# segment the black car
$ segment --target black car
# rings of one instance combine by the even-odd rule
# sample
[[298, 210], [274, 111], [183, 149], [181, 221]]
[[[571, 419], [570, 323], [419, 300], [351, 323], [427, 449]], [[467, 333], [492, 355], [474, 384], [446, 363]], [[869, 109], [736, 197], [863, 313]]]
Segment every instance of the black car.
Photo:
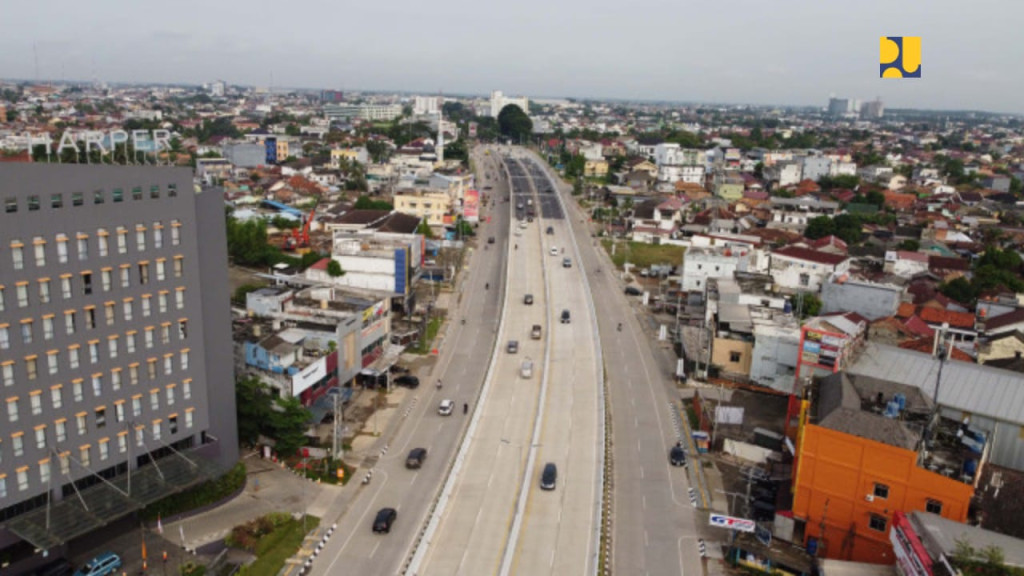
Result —
[[414, 448], [408, 454], [406, 462], [406, 467], [409, 469], [419, 469], [422, 465], [427, 455], [427, 450], [424, 448]]
[[495, 237], [492, 236], [488, 238], [488, 244], [494, 244], [495, 242]]
[[532, 294], [526, 294], [524, 297], [524, 304], [527, 305], [532, 305], [534, 301], [534, 298]]
[[540, 484], [541, 489], [546, 490], [554, 490], [556, 486], [557, 474], [557, 466], [553, 463], [549, 462], [544, 466], [541, 477]]
[[568, 309], [564, 309], [561, 314], [561, 323], [566, 324], [570, 323], [570, 312]]
[[624, 291], [626, 295], [631, 295], [638, 296], [642, 294], [641, 290], [633, 286], [626, 286]]
[[408, 387], [406, 388], [414, 389], [419, 386], [419, 381], [418, 377], [410, 375], [403, 375], [394, 379], [394, 384], [397, 386]]
[[397, 517], [397, 511], [393, 508], [383, 508], [378, 511], [373, 524], [373, 532], [379, 534], [385, 534], [389, 533], [392, 525]]
[[670, 464], [673, 466], [686, 466], [686, 453], [684, 448], [679, 444], [672, 447], [669, 454]]
[[554, 234], [554, 232], [553, 227], [549, 226], [546, 230], [546, 234], [550, 235]]

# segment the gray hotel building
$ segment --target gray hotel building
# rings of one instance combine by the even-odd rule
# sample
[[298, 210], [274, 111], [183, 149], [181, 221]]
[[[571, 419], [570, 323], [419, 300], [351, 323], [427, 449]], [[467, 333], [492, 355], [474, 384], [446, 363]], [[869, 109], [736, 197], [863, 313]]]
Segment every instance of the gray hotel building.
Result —
[[190, 169], [163, 167], [0, 163], [0, 554], [17, 561], [19, 549], [52, 550], [175, 492], [222, 473], [238, 459], [223, 196], [219, 189], [197, 190]]

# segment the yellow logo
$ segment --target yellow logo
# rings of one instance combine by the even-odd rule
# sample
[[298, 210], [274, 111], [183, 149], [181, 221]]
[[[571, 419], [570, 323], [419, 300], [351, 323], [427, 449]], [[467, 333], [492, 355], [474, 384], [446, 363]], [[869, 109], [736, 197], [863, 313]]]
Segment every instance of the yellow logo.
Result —
[[880, 78], [921, 78], [921, 37], [880, 37]]

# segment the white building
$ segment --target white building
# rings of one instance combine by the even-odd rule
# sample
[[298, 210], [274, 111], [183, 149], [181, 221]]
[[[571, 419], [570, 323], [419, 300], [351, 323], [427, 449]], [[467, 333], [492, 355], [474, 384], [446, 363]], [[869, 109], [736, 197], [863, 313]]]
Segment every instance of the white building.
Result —
[[818, 292], [826, 280], [834, 274], [848, 273], [850, 266], [850, 259], [846, 256], [823, 252], [807, 248], [788, 246], [773, 252], [770, 258], [770, 273], [779, 289], [790, 292]]
[[515, 98], [507, 97], [500, 91], [492, 91], [490, 99], [490, 114], [492, 118], [497, 118], [504, 107], [508, 105], [516, 105], [525, 113], [529, 114], [529, 107], [528, 98], [524, 97]]
[[681, 287], [685, 292], [704, 291], [709, 278], [723, 279], [733, 277], [734, 272], [752, 272], [756, 270], [759, 258], [758, 251], [742, 246], [735, 247], [692, 247], [686, 252], [683, 263], [683, 269]]
[[391, 234], [370, 230], [353, 234], [340, 231], [335, 231], [331, 258], [341, 265], [344, 275], [330, 278], [325, 265], [316, 264], [307, 270], [307, 279], [339, 286], [398, 295], [408, 294], [414, 281], [420, 270], [423, 238], [415, 234]]
[[820, 216], [834, 217], [838, 214], [840, 206], [838, 202], [818, 200], [810, 195], [798, 198], [788, 198], [774, 197], [770, 199], [771, 219], [768, 224], [767, 228], [778, 228], [796, 231], [802, 233], [806, 228], [809, 221]]
[[689, 183], [700, 184], [704, 183], [706, 165], [707, 160], [705, 151], [692, 149], [684, 149], [675, 143], [661, 143], [653, 147], [652, 155], [658, 168], [657, 178], [659, 182], [675, 183], [681, 181]]
[[795, 161], [786, 161], [784, 162], [779, 162], [770, 167], [766, 166], [763, 173], [766, 180], [778, 183], [778, 186], [783, 187], [795, 185], [799, 183], [802, 177], [802, 168], [801, 164]]
[[223, 80], [218, 80], [210, 84], [210, 92], [211, 96], [217, 97], [221, 97], [225, 95], [226, 89], [226, 84]]
[[439, 114], [442, 106], [442, 101], [441, 97], [435, 96], [416, 96], [414, 100], [413, 109], [413, 114], [418, 115]]

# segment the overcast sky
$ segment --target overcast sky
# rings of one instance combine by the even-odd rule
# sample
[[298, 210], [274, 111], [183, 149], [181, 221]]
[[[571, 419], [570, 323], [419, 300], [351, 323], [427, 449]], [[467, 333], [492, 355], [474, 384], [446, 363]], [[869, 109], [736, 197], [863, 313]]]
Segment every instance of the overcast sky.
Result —
[[[880, 95], [887, 106], [1024, 112], [1024, 38], [1020, 31], [1024, 8], [1022, 0], [702, 0], [521, 0], [499, 4], [477, 0], [302, 0], [291, 2], [256, 0], [179, 0], [171, 3], [148, 0], [6, 0], [0, 10], [0, 78], [36, 78], [34, 44], [41, 78], [115, 81], [204, 83], [220, 78], [232, 83], [299, 87], [487, 94], [492, 89], [535, 97], [595, 97], [824, 106], [830, 94], [868, 100]], [[922, 36], [922, 79], [886, 80], [879, 79], [879, 37], [888, 35]]]

